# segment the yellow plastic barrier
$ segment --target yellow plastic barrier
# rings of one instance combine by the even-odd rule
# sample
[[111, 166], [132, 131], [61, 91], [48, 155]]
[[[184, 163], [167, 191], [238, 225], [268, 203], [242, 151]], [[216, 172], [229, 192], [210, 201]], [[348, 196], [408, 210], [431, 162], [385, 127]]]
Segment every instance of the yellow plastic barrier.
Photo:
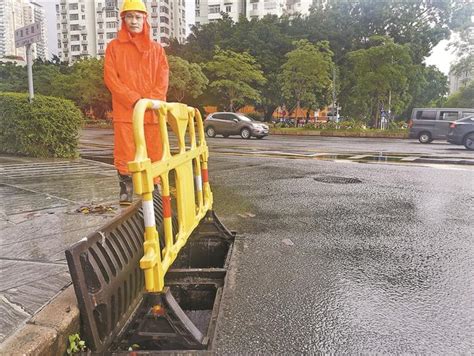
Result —
[[[148, 292], [160, 292], [164, 287], [164, 276], [191, 234], [201, 220], [212, 207], [212, 193], [209, 185], [207, 168], [208, 156], [208, 148], [205, 140], [203, 123], [200, 111], [179, 103], [169, 103], [157, 100], [147, 99], [141, 99], [135, 106], [133, 117], [134, 138], [136, 147], [136, 152], [134, 161], [128, 163], [128, 167], [133, 176], [134, 191], [142, 196], [145, 231], [144, 255], [140, 261], [140, 266], [145, 272], [145, 287]], [[144, 130], [144, 115], [146, 110], [155, 110], [158, 118], [163, 148], [162, 160], [152, 163], [147, 154]], [[159, 238], [154, 217], [153, 201], [154, 177], [160, 177], [162, 190], [164, 238], [165, 248], [160, 252]], [[174, 169], [175, 175], [178, 231], [174, 232], [172, 228], [172, 220], [170, 186], [170, 173]], [[171, 155], [167, 124], [170, 126], [178, 141], [178, 153]], [[188, 134], [188, 140], [189, 149], [186, 148], [186, 134]], [[198, 142], [196, 142], [195, 124], [197, 128]]]

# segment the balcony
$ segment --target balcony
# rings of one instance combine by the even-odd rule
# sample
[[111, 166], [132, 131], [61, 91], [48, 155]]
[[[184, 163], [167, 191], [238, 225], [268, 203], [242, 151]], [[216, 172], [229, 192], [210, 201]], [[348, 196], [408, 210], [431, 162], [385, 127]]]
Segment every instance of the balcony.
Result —
[[81, 43], [83, 45], [88, 45], [88, 40], [82, 40]]
[[98, 13], [102, 13], [103, 9], [103, 7], [97, 7], [96, 12]]
[[97, 53], [99, 54], [97, 55], [105, 55], [105, 50], [101, 49], [99, 49]]
[[100, 27], [98, 30], [97, 28], [97, 33], [100, 34], [104, 34], [104, 29], [103, 28], [101, 29]]
[[82, 50], [81, 53], [81, 55], [87, 55], [85, 56], [89, 55], [89, 54], [88, 50]]
[[61, 24], [67, 24], [68, 22], [68, 20], [66, 19], [61, 19]]
[[105, 44], [105, 41], [102, 39], [98, 39], [98, 44], [101, 45]]
[[99, 23], [103, 23], [104, 21], [105, 20], [101, 17], [97, 17], [97, 22]]
[[82, 27], [84, 28], [81, 28], [81, 34], [83, 35], [87, 35], [87, 31], [86, 27]]
[[153, 18], [158, 18], [159, 14], [157, 13], [152, 13], [151, 16]]

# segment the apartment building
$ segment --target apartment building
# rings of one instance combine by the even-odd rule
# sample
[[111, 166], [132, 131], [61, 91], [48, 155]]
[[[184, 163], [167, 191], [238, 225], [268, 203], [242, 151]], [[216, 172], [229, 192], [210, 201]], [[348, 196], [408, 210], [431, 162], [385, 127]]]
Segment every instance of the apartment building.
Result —
[[222, 18], [222, 13], [227, 13], [234, 22], [238, 21], [240, 16], [246, 14], [246, 2], [249, 0], [195, 0], [195, 25], [206, 24], [218, 20]]
[[276, 16], [301, 14], [308, 15], [310, 9], [313, 4], [314, 0], [195, 0], [195, 21], [196, 25], [205, 24], [222, 19], [222, 13], [227, 13], [236, 23], [242, 14], [248, 19], [261, 18], [267, 15], [278, 15]]
[[7, 56], [17, 56], [26, 59], [26, 52], [24, 47], [19, 48], [15, 48], [14, 34], [15, 30], [31, 23], [37, 22], [42, 24], [42, 40], [33, 46], [33, 58], [35, 59], [39, 57], [48, 59], [46, 32], [45, 23], [45, 14], [41, 5], [27, 0], [0, 0], [0, 58]]
[[[122, 5], [122, 0], [60, 0], [56, 7], [57, 27], [58, 35], [58, 56], [64, 61], [74, 61], [83, 57], [99, 57], [104, 55], [107, 44], [115, 38], [121, 25], [119, 10]], [[184, 0], [144, 0], [148, 13], [148, 22], [150, 26], [150, 37], [165, 46], [169, 43], [171, 38], [176, 38], [181, 42], [185, 40], [185, 33], [186, 25]]]
[[48, 49], [47, 33], [46, 29], [45, 12], [44, 8], [39, 4], [35, 2], [31, 2], [23, 7], [24, 13], [25, 25], [31, 23], [41, 23], [41, 40], [32, 46], [33, 58], [41, 58], [46, 60], [50, 58], [50, 55]]

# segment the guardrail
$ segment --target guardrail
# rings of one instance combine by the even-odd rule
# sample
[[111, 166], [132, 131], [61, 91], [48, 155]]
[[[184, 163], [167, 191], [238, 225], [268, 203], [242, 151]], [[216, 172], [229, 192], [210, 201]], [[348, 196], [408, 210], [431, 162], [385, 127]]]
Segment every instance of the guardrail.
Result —
[[[141, 99], [135, 106], [133, 117], [133, 124], [136, 153], [134, 161], [128, 163], [128, 167], [133, 176], [134, 191], [142, 197], [142, 201], [145, 229], [144, 255], [140, 261], [140, 267], [144, 270], [145, 278], [145, 289], [149, 292], [161, 292], [164, 287], [164, 276], [176, 258], [180, 250], [186, 243], [189, 236], [212, 207], [212, 194], [208, 178], [208, 148], [205, 140], [202, 116], [198, 110], [179, 103], [170, 103], [149, 99]], [[158, 118], [158, 122], [162, 143], [162, 160], [152, 163], [147, 154], [144, 129], [144, 115], [147, 110], [154, 110]], [[161, 181], [161, 194], [163, 210], [163, 218], [164, 236], [160, 237], [157, 232], [153, 207], [153, 201], [154, 181], [158, 176]], [[173, 175], [176, 191], [175, 199], [178, 225], [178, 231], [174, 232], [172, 226], [172, 198], [170, 192], [170, 175]], [[176, 136], [178, 144], [178, 152], [172, 155], [171, 151], [167, 124]], [[160, 238], [164, 246], [163, 251], [160, 246]]]

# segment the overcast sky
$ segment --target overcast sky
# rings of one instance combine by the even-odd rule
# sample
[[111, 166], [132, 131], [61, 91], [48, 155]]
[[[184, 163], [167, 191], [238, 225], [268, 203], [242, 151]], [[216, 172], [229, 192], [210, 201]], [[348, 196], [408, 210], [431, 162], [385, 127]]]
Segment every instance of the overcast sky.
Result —
[[[430, 65], [434, 65], [438, 67], [440, 71], [447, 75], [449, 72], [451, 62], [455, 61], [456, 56], [446, 48], [449, 41], [447, 40], [443, 40], [434, 48], [431, 56], [426, 59], [426, 64]], [[57, 44], [56, 21], [55, 4], [59, 2], [59, 0], [35, 0], [36, 2], [41, 4], [45, 8], [48, 34], [48, 44], [50, 52], [57, 55]], [[194, 23], [194, 0], [186, 0], [186, 11], [187, 31], [189, 31], [189, 26], [187, 25]]]

